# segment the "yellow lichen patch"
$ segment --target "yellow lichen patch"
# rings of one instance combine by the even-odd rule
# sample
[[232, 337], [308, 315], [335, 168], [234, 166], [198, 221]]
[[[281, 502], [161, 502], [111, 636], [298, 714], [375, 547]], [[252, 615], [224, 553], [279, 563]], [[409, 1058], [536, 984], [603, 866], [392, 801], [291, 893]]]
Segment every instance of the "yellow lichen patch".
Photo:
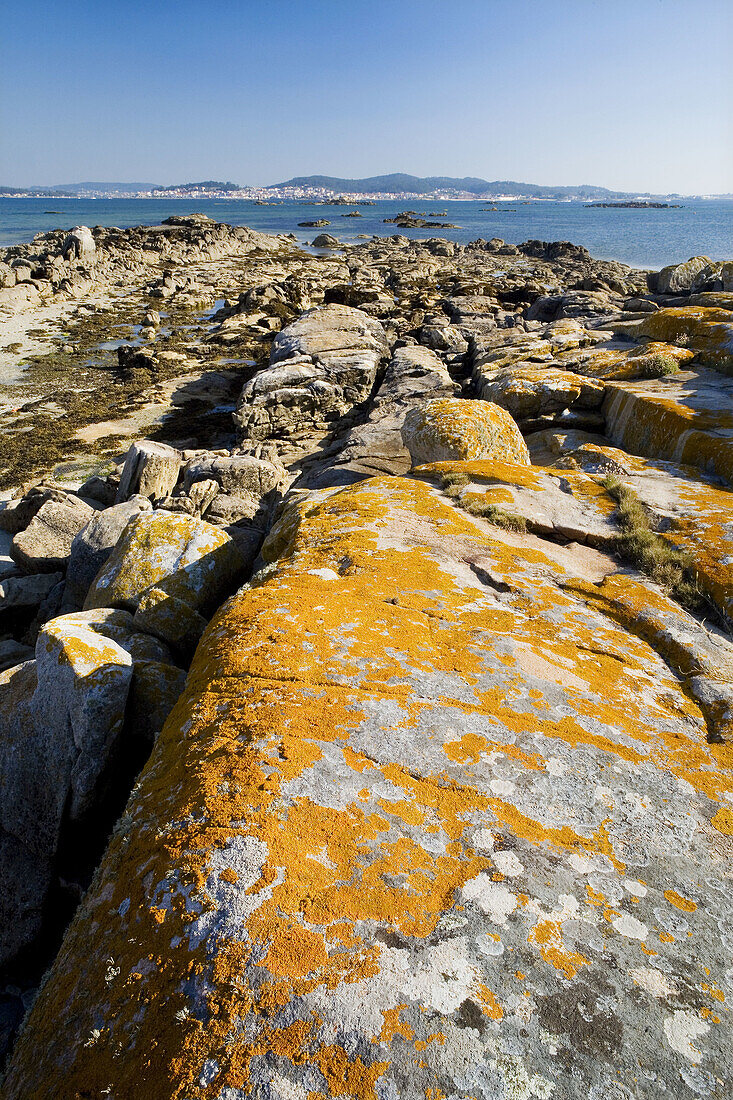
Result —
[[330, 1091], [325, 1095], [333, 1097], [345, 1096], [352, 1097], [356, 1100], [378, 1100], [374, 1085], [387, 1067], [388, 1062], [378, 1062], [366, 1065], [359, 1056], [351, 1060], [342, 1047], [333, 1045], [320, 1049], [314, 1060], [324, 1077]]
[[725, 806], [717, 811], [711, 819], [711, 825], [720, 832], [726, 835], [733, 836], [733, 812]]
[[488, 743], [485, 737], [474, 734], [467, 734], [459, 741], [446, 743], [443, 749], [449, 758], [460, 763], [468, 761], [477, 762], [487, 747]]
[[411, 475], [436, 481], [451, 498], [473, 515], [485, 516], [498, 525], [513, 529], [512, 518], [520, 518], [519, 530], [526, 524], [531, 530], [552, 528], [555, 522], [573, 527], [573, 521], [598, 541], [610, 541], [614, 536], [614, 526], [608, 522], [614, 511], [614, 504], [597, 479], [575, 470], [556, 471], [535, 466], [526, 467], [506, 462], [486, 461], [432, 463], [412, 471]]
[[159, 589], [161, 594], [197, 610], [210, 611], [234, 585], [244, 565], [235, 544], [224, 530], [195, 517], [161, 510], [142, 514], [129, 522], [111, 555], [94, 580], [85, 601], [85, 610], [117, 606], [134, 612], [147, 589]]
[[484, 1015], [493, 1020], [498, 1021], [502, 1019], [504, 1015], [504, 1011], [495, 995], [488, 987], [481, 983], [479, 983], [474, 992], [475, 997], [479, 1004]]
[[697, 908], [697, 904], [693, 901], [681, 895], [674, 890], [669, 889], [664, 891], [664, 897], [668, 902], [677, 908], [685, 912], [694, 912]]
[[634, 335], [675, 344], [680, 344], [693, 350], [698, 361], [726, 373], [733, 371], [733, 324], [729, 310], [697, 306], [686, 306], [662, 309], [649, 314], [633, 331]]
[[492, 482], [512, 484], [526, 488], [541, 490], [543, 485], [542, 473], [535, 467], [513, 461], [496, 458], [487, 458], [461, 461], [453, 460], [437, 461], [422, 465], [419, 469], [411, 471], [414, 476], [429, 478], [433, 475], [464, 475], [470, 483]]
[[381, 1010], [384, 1021], [381, 1033], [372, 1041], [390, 1043], [397, 1033], [407, 1040], [414, 1038], [414, 1031], [406, 1022], [400, 1020], [400, 1013], [408, 1007], [407, 1003], [403, 1003], [392, 1009], [385, 1009]]
[[607, 434], [614, 444], [634, 454], [690, 465], [733, 485], [733, 417], [729, 411], [729, 391], [713, 392], [706, 398], [695, 385], [666, 386], [662, 389], [650, 389], [648, 383], [623, 382], [608, 382], [604, 407]]
[[606, 901], [605, 896], [601, 893], [597, 892], [587, 883], [586, 888], [587, 899], [586, 900], [587, 904], [594, 906], [602, 907]]
[[[655, 512], [657, 482], [661, 480], [663, 497], [667, 508], [673, 511], [673, 522], [660, 525], [659, 537], [690, 557], [700, 587], [725, 616], [733, 617], [733, 535], [729, 524], [733, 497], [730, 490], [699, 479], [693, 466], [667, 466], [663, 463], [649, 462], [611, 447], [593, 446], [592, 455], [603, 456], [627, 469], [629, 476], [622, 478], [623, 483], [631, 485], [642, 501], [648, 501], [651, 511]], [[606, 499], [606, 508], [614, 503], [600, 484], [592, 478], [587, 478]], [[583, 491], [582, 484], [573, 489], [574, 494]], [[604, 508], [599, 498], [597, 507]]]
[[581, 966], [588, 965], [590, 960], [578, 952], [566, 949], [562, 936], [562, 925], [560, 921], [550, 920], [540, 920], [528, 934], [528, 942], [538, 945], [542, 957], [545, 961], [562, 972], [569, 979], [573, 978]]
[[694, 358], [694, 351], [673, 344], [652, 341], [641, 346], [628, 349], [606, 348], [585, 349], [581, 355], [573, 351], [562, 353], [556, 357], [555, 362], [585, 376], [606, 380], [630, 380], [638, 378], [659, 376], [678, 368]]

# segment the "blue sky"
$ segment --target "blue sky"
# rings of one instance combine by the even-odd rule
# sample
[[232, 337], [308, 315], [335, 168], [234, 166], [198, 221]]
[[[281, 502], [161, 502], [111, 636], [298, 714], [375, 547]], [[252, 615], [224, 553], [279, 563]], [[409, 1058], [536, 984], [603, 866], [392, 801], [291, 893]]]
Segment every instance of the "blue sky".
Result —
[[631, 191], [733, 192], [733, 0], [227, 0], [24, 0], [5, 7], [0, 26], [0, 183], [20, 185], [98, 180], [177, 182], [213, 177], [260, 185], [310, 173], [358, 176], [394, 171], [503, 178], [547, 184], [593, 183]]

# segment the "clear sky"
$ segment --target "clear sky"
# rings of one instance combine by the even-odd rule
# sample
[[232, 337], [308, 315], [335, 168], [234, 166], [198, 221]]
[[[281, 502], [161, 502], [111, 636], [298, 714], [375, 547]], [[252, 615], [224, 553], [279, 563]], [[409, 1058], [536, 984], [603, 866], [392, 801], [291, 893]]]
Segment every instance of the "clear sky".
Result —
[[733, 192], [733, 0], [20, 0], [5, 2], [0, 27], [0, 185], [54, 184], [85, 180], [172, 183], [214, 178], [256, 185], [317, 173], [354, 177], [400, 171], [423, 175], [466, 175], [549, 184], [596, 184], [633, 191], [701, 193]]

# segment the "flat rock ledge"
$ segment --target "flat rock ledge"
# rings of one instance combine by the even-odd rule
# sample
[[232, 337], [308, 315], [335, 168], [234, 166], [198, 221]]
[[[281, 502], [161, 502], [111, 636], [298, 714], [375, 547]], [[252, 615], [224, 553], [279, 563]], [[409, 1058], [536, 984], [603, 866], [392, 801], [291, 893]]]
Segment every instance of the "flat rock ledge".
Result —
[[214, 617], [196, 654], [185, 693], [172, 712], [22, 1033], [5, 1083], [5, 1097], [120, 1096], [215, 1098], [264, 1097], [615, 1097], [724, 1096], [733, 1084], [725, 1001], [730, 955], [725, 857], [733, 834], [731, 748], [707, 743], [705, 717], [657, 647], [605, 611], [591, 593], [613, 564], [586, 550], [582, 578], [572, 551], [502, 531], [462, 511], [423, 480], [382, 476], [349, 487], [296, 494], [265, 542], [262, 571]]

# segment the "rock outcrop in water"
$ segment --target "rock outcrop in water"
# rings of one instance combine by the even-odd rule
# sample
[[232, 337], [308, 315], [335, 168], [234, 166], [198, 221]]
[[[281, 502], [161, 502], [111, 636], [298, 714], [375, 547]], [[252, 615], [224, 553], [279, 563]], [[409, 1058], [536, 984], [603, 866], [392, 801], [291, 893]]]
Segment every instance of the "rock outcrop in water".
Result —
[[400, 237], [349, 248], [343, 256], [268, 259], [280, 272], [228, 298], [206, 329], [206, 347], [249, 348], [255, 324], [269, 353], [243, 370], [227, 446], [213, 446], [204, 415], [193, 439], [137, 440], [111, 474], [96, 473], [75, 491], [55, 484], [26, 487], [0, 513], [14, 555], [0, 580], [0, 612], [16, 663], [0, 674], [0, 858], [5, 1017], [16, 1023], [46, 962], [53, 962], [9, 1057], [4, 1097], [141, 1097], [187, 1100], [440, 1099], [672, 1100], [727, 1096], [733, 1086], [728, 1025], [733, 815], [732, 301], [724, 285], [725, 266], [697, 258], [670, 275], [635, 273], [564, 242], [410, 243]]

